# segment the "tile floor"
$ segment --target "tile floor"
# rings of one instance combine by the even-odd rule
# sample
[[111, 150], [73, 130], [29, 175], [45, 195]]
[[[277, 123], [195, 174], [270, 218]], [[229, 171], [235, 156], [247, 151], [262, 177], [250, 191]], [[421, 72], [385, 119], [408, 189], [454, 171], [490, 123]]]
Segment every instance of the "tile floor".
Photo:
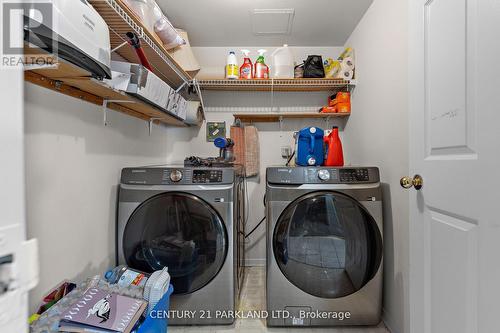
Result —
[[[322, 328], [267, 328], [265, 324], [265, 320], [253, 319], [239, 319], [231, 326], [190, 326], [186, 327], [178, 326], [172, 326], [168, 328], [169, 333], [250, 333], [347, 333], [390, 333], [382, 323], [376, 327], [370, 327]], [[248, 267], [245, 274], [247, 274], [241, 296], [240, 306], [239, 310], [265, 310], [265, 267]]]

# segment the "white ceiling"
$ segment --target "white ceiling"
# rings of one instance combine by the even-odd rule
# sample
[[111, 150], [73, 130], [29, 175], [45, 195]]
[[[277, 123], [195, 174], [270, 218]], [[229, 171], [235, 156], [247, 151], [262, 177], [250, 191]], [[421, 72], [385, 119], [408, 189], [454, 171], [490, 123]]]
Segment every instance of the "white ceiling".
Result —
[[[274, 46], [286, 43], [290, 45], [301, 46], [343, 46], [346, 41], [370, 5], [374, 0], [156, 0], [175, 27], [184, 29], [188, 32], [191, 46]], [[295, 9], [295, 14], [291, 34], [287, 35], [255, 35], [252, 31], [252, 19], [251, 14], [254, 9], [291, 9]]]

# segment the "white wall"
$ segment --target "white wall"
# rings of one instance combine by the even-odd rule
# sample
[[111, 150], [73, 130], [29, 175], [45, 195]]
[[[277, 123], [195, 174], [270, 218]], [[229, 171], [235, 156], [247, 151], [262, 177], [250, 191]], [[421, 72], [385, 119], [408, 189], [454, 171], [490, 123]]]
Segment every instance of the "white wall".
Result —
[[402, 189], [399, 184], [400, 177], [407, 175], [409, 170], [408, 149], [407, 68], [407, 1], [395, 0], [375, 0], [349, 39], [347, 44], [355, 48], [358, 85], [353, 96], [353, 113], [347, 123], [344, 134], [345, 141], [349, 142], [349, 148], [346, 152], [348, 158], [352, 163], [361, 165], [372, 164], [380, 167], [385, 201], [384, 213], [385, 225], [385, 273], [384, 312], [385, 321], [394, 333], [409, 332], [408, 269], [409, 263], [409, 221], [408, 192]]
[[26, 83], [25, 90], [26, 178], [28, 236], [38, 238], [40, 253], [40, 283], [30, 294], [30, 309], [34, 311], [42, 296], [63, 279], [80, 279], [102, 272], [114, 263], [116, 193], [121, 168], [125, 166], [152, 164], [162, 162], [169, 144], [166, 139], [167, 128], [155, 126], [149, 138], [146, 122], [112, 111], [108, 112], [108, 127], [102, 125], [102, 112], [99, 107]]

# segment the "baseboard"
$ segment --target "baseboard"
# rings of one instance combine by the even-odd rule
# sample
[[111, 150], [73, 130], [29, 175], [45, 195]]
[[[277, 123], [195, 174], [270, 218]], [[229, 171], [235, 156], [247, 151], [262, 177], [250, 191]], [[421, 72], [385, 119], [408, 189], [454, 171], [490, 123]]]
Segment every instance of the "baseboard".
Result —
[[265, 267], [266, 265], [266, 259], [260, 258], [262, 259], [252, 259], [249, 258], [245, 259], [245, 266], [250, 267], [248, 266], [252, 266]]
[[399, 332], [393, 328], [391, 317], [385, 310], [386, 309], [383, 309], [382, 314], [382, 320], [384, 323], [389, 332], [394, 333], [401, 333]]

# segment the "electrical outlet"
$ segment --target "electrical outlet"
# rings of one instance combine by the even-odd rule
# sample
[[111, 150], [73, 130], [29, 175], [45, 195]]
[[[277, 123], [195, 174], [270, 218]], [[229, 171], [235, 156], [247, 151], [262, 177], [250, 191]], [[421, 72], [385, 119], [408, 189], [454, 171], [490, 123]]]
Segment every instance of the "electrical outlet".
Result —
[[281, 149], [281, 155], [283, 159], [287, 159], [291, 156], [292, 152], [292, 148], [289, 146], [282, 146]]

